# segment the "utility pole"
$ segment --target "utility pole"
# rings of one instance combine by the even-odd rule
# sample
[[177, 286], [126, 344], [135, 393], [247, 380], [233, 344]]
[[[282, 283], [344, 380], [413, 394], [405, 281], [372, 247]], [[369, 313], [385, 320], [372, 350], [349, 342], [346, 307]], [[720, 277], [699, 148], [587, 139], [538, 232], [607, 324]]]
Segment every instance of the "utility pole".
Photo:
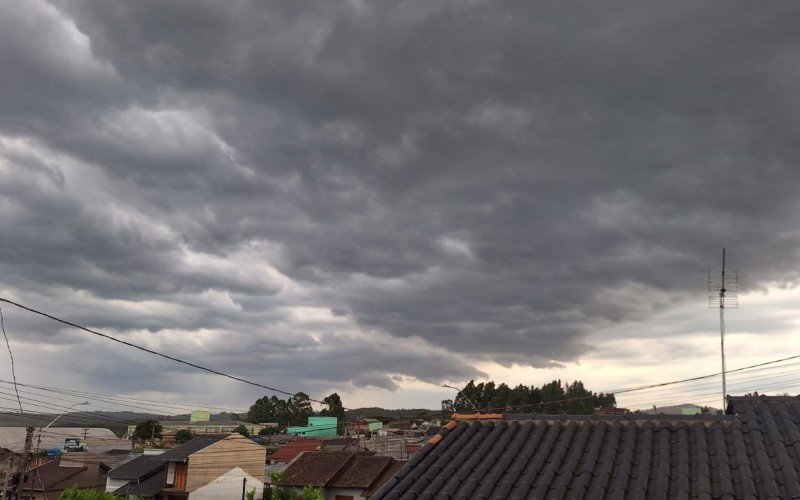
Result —
[[8, 458], [8, 469], [4, 476], [3, 488], [1, 498], [5, 499], [10, 498], [10, 493], [9, 489], [11, 485], [11, 479], [13, 474], [16, 455], [12, 454]]
[[246, 486], [247, 482], [247, 478], [245, 476], [243, 479], [242, 489], [242, 493], [241, 500], [245, 500]]
[[721, 362], [722, 376], [722, 411], [726, 411], [726, 397], [727, 393], [726, 386], [726, 363], [724, 346], [725, 328], [724, 316], [726, 285], [725, 277], [726, 251], [723, 247], [722, 259], [721, 282], [722, 285], [719, 292], [720, 327]]
[[726, 373], [725, 340], [725, 317], [724, 313], [726, 308], [738, 308], [738, 271], [728, 271], [726, 259], [727, 255], [725, 247], [722, 250], [722, 260], [721, 271], [718, 273], [709, 272], [708, 277], [709, 307], [719, 308], [720, 350], [721, 357], [722, 393], [722, 412], [726, 412], [726, 398], [727, 394]]
[[16, 488], [16, 498], [18, 499], [22, 497], [26, 470], [31, 458], [31, 454], [33, 437], [34, 427], [30, 426], [26, 428], [26, 435], [22, 462], [18, 468], [19, 479]]

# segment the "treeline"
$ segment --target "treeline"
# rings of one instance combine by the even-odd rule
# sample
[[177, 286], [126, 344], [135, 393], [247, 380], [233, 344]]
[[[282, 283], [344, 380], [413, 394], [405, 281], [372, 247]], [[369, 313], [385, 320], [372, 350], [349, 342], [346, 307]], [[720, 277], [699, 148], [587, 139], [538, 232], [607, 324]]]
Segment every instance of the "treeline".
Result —
[[337, 417], [339, 426], [343, 428], [345, 416], [344, 409], [340, 396], [335, 392], [322, 400], [325, 404], [319, 413], [314, 411], [308, 395], [303, 392], [299, 392], [285, 400], [273, 395], [272, 397], [265, 396], [255, 401], [247, 413], [247, 421], [253, 423], [276, 423], [280, 426], [291, 426], [306, 425], [308, 417], [315, 415]]
[[567, 414], [573, 415], [592, 414], [597, 408], [617, 406], [614, 394], [595, 393], [585, 388], [581, 381], [563, 384], [561, 380], [555, 380], [540, 387], [520, 385], [511, 388], [504, 383], [496, 386], [493, 381], [476, 384], [471, 380], [454, 399], [442, 401], [442, 411], [447, 412], [474, 412], [473, 404], [481, 412], [510, 413], [516, 412], [524, 413]]

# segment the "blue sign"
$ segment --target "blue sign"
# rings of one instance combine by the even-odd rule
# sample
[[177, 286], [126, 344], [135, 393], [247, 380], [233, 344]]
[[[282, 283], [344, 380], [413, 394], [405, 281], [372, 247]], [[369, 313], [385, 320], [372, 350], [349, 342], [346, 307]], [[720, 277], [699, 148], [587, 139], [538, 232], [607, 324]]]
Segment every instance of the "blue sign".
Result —
[[50, 449], [46, 450], [46, 455], [49, 456], [56, 456], [61, 454], [61, 450], [59, 449]]

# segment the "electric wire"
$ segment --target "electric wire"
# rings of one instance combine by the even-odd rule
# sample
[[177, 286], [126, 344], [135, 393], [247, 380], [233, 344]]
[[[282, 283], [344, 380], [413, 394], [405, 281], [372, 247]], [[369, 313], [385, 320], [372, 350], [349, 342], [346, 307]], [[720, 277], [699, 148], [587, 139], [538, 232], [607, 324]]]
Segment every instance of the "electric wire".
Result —
[[19, 408], [20, 415], [23, 421], [23, 424], [27, 427], [25, 416], [17, 387], [17, 382], [15, 370], [15, 364], [13, 354], [5, 327], [4, 318], [2, 307], [0, 307], [0, 327], [2, 330], [10, 359], [10, 363], [13, 382]]
[[[216, 375], [282, 394], [292, 396], [296, 394], [291, 392], [269, 386], [207, 367], [173, 356], [156, 351], [82, 326], [4, 298], [0, 297], [0, 302], [4, 302], [33, 313], [92, 334], [153, 355], [203, 371]], [[515, 409], [581, 400], [594, 397], [598, 394], [609, 394], [618, 395], [703, 380], [720, 375], [720, 372], [684, 379], [606, 391], [590, 395], [571, 398], [565, 398], [513, 406]], [[726, 371], [730, 374], [750, 370], [766, 367], [781, 362], [800, 358], [800, 354]], [[484, 408], [483, 411], [500, 410], [505, 410], [506, 406], [501, 407]], [[308, 397], [308, 401], [315, 402], [320, 404], [327, 405], [324, 401]], [[22, 411], [21, 401], [18, 402]]]
[[[156, 356], [200, 370], [216, 375], [281, 394], [291, 396], [298, 394], [272, 387], [234, 375], [223, 372], [167, 354], [130, 342], [115, 337], [80, 325], [18, 303], [2, 297], [0, 297], [0, 302], [4, 302], [27, 311], [50, 319], [55, 321], [132, 348]], [[313, 399], [309, 397], [308, 400], [314, 402], [325, 405], [329, 405], [321, 400]]]
[[[718, 372], [699, 376], [676, 380], [612, 390], [601, 391], [585, 396], [578, 396], [570, 398], [564, 398], [519, 405], [512, 405], [514, 410], [525, 408], [583, 400], [593, 398], [601, 394], [618, 396], [617, 395], [664, 387], [712, 378], [722, 374]], [[731, 370], [727, 370], [727, 373], [731, 373], [744, 372], [786, 361], [800, 359], [800, 354], [746, 366]], [[507, 410], [508, 406], [485, 407], [480, 409], [483, 411]], [[442, 415], [450, 412], [441, 411], [443, 412], [434, 412], [435, 415]]]
[[[82, 397], [93, 397], [99, 400], [107, 400], [111, 402], [119, 401], [152, 403], [159, 406], [193, 410], [199, 407], [220, 410], [232, 413], [240, 413], [244, 410], [221, 407], [217, 407], [201, 404], [196, 404], [192, 405], [172, 402], [168, 402], [136, 398], [125, 396], [118, 396], [55, 387], [20, 383], [20, 386], [56, 392], [61, 392], [65, 394], [73, 394]], [[0, 380], [4, 384], [8, 381]]]

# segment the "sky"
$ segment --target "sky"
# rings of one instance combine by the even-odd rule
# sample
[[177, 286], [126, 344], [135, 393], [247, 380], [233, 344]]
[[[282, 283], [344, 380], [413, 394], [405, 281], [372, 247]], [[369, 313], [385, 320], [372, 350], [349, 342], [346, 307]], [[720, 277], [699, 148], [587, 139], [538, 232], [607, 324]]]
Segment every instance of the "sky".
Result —
[[[540, 385], [553, 379], [582, 380], [592, 390], [608, 390], [719, 372], [719, 314], [707, 305], [706, 279], [725, 246], [740, 277], [741, 307], [727, 315], [729, 368], [800, 353], [797, 331], [800, 224], [800, 31], [800, 8], [791, 3], [661, 2], [315, 1], [0, 1], [0, 296], [141, 345], [277, 388], [321, 398], [336, 390], [347, 406], [430, 407], [456, 394], [440, 384], [460, 385], [471, 379]], [[193, 404], [245, 408], [265, 391], [197, 372], [2, 305], [20, 382]], [[621, 403], [646, 407], [670, 398], [655, 395]], [[10, 365], [3, 356], [1, 379], [10, 379]]]

